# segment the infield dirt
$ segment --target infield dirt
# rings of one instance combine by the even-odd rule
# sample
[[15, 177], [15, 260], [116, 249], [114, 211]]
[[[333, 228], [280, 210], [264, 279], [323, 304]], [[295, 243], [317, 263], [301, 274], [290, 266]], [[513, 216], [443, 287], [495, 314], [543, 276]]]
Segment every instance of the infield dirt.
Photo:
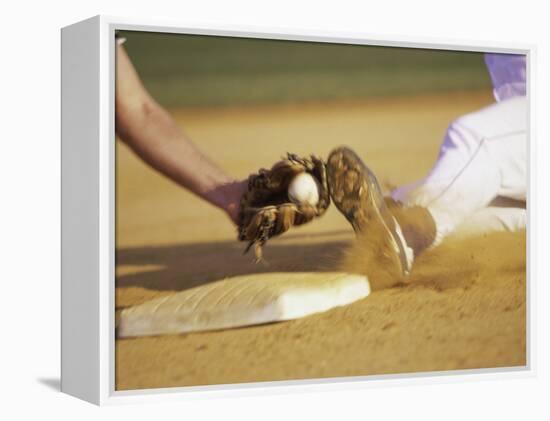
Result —
[[[116, 340], [116, 380], [117, 390], [299, 379], [526, 365], [526, 232], [492, 234], [466, 239], [452, 238], [420, 257], [407, 284], [373, 292], [370, 296], [351, 305], [294, 321], [208, 333]], [[116, 308], [120, 309], [157, 297], [229, 276], [260, 272], [289, 271], [333, 271], [355, 242], [352, 229], [334, 206], [319, 220], [270, 242], [265, 250], [266, 264], [254, 264], [250, 255], [242, 255], [244, 245], [235, 240], [235, 229], [222, 213], [151, 170], [118, 141], [117, 148]], [[321, 104], [205, 109], [181, 109], [172, 114], [202, 150], [238, 179], [262, 167], [269, 167], [287, 151], [303, 155], [313, 153], [325, 157], [333, 147], [344, 144], [353, 147], [378, 176], [387, 188], [422, 178], [434, 163], [444, 131], [453, 118], [491, 103], [490, 92]]]

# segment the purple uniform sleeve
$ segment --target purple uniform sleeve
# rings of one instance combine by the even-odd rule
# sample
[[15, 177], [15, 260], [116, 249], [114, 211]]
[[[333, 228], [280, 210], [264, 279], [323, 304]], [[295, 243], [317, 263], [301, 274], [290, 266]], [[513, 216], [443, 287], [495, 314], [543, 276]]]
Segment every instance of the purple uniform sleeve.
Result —
[[510, 98], [526, 95], [526, 55], [502, 54], [486, 53], [485, 60], [493, 85], [493, 91], [496, 101], [501, 101]]

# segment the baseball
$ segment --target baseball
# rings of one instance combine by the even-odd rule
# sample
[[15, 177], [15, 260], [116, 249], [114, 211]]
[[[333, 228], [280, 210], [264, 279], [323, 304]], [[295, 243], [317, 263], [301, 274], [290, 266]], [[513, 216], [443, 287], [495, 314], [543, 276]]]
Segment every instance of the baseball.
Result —
[[318, 181], [310, 174], [305, 172], [296, 176], [289, 185], [288, 192], [288, 196], [291, 201], [296, 204], [304, 204], [306, 203], [312, 206], [316, 206], [319, 200], [319, 192], [320, 188]]

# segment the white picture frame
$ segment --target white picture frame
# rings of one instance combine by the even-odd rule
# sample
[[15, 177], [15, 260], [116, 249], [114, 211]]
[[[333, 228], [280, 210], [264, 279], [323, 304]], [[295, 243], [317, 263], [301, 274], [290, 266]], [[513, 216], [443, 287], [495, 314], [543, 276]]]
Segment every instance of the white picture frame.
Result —
[[[256, 28], [225, 25], [221, 26], [188, 27], [176, 22], [97, 16], [63, 28], [61, 32], [62, 60], [62, 321], [61, 391], [99, 405], [189, 398], [200, 399], [219, 394], [227, 396], [276, 392], [285, 393], [308, 390], [376, 387], [380, 385], [448, 382], [501, 378], [529, 377], [535, 375], [534, 334], [533, 324], [535, 280], [530, 269], [536, 219], [532, 185], [534, 142], [529, 138], [529, 176], [527, 302], [527, 365], [522, 367], [360, 377], [339, 378], [326, 380], [308, 380], [126, 391], [115, 391], [115, 314], [114, 305], [115, 283], [115, 200], [114, 173], [115, 169], [114, 88], [115, 30], [127, 30], [172, 33], [357, 44], [385, 46], [527, 54], [528, 96], [532, 108], [534, 75], [532, 65], [536, 52], [534, 46], [481, 42], [464, 44], [456, 40], [438, 40], [415, 38], [389, 38], [368, 34], [301, 31], [285, 33], [275, 28]], [[533, 112], [530, 108], [529, 121], [533, 128]]]

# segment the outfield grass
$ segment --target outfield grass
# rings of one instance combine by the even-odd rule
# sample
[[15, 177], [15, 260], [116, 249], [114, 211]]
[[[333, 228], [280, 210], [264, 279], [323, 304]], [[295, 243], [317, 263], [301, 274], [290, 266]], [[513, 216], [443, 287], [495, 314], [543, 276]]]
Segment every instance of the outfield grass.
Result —
[[127, 39], [125, 46], [144, 82], [155, 98], [167, 107], [282, 103], [429, 93], [490, 88], [490, 81], [483, 62], [483, 54], [444, 51], [281, 41], [148, 33], [142, 32], [122, 32]]

